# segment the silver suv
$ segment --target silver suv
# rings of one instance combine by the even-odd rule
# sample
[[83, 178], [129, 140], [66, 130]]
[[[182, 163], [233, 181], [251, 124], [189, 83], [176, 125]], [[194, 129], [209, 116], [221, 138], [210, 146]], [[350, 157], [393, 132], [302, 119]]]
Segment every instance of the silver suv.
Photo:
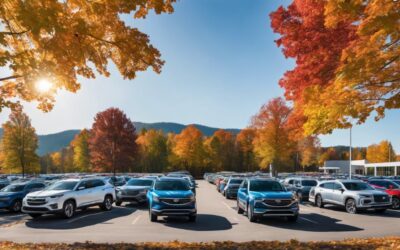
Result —
[[321, 208], [326, 204], [331, 204], [345, 207], [346, 211], [353, 214], [360, 210], [371, 209], [375, 209], [376, 212], [384, 212], [386, 209], [391, 207], [391, 197], [384, 192], [374, 189], [366, 183], [356, 180], [334, 180], [330, 181], [325, 181], [321, 182], [314, 188], [310, 189], [309, 200], [315, 204], [315, 205]]
[[74, 216], [76, 209], [84, 210], [89, 207], [99, 205], [101, 209], [107, 211], [112, 209], [112, 205], [115, 200], [115, 187], [104, 180], [99, 178], [90, 178], [88, 179], [70, 179], [58, 181], [45, 189], [41, 191], [29, 193], [23, 200], [22, 212], [29, 214], [33, 218], [39, 217], [43, 214], [61, 214], [66, 218], [70, 218]]

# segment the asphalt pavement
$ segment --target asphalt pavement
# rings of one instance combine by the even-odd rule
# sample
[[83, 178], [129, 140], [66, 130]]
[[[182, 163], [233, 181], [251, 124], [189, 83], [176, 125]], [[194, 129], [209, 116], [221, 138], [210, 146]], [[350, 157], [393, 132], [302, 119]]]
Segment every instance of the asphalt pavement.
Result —
[[147, 207], [128, 204], [118, 207], [114, 207], [112, 211], [105, 212], [97, 208], [93, 208], [78, 213], [74, 218], [66, 220], [54, 215], [47, 215], [34, 220], [24, 215], [0, 211], [0, 241], [31, 242], [64, 242], [68, 243], [89, 241], [102, 243], [131, 242], [153, 242], [179, 240], [179, 241], [196, 242], [223, 241], [228, 240], [241, 242], [255, 240], [283, 240], [296, 239], [302, 241], [338, 240], [346, 238], [361, 238], [400, 235], [400, 211], [389, 210], [385, 213], [379, 214], [368, 212], [352, 215], [337, 207], [317, 208], [305, 202], [300, 208], [301, 215], [296, 223], [291, 223], [281, 218], [268, 218], [252, 224], [244, 215], [236, 214], [236, 200], [227, 200], [215, 190], [215, 186], [203, 181], [198, 181], [199, 186], [197, 190], [198, 215], [196, 223], [188, 222], [186, 218], [159, 218], [158, 222], [152, 223], [149, 219]]

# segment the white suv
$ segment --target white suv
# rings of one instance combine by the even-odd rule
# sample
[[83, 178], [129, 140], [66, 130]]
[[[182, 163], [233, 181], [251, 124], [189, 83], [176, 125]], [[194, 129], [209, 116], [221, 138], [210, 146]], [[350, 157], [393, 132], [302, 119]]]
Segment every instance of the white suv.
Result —
[[61, 214], [66, 218], [70, 218], [74, 216], [76, 209], [80, 209], [84, 210], [88, 207], [99, 205], [101, 209], [107, 211], [112, 209], [112, 205], [115, 200], [115, 187], [100, 178], [91, 178], [89, 179], [70, 179], [58, 181], [47, 188], [41, 191], [29, 193], [23, 200], [22, 212], [29, 214], [33, 218], [39, 217], [43, 214]]

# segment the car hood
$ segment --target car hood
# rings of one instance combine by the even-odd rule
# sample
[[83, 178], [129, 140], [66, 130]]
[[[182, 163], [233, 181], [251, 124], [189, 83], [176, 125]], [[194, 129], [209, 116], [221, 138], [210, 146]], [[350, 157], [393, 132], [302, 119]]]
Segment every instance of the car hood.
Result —
[[293, 193], [284, 191], [285, 192], [260, 192], [250, 191], [250, 195], [256, 199], [291, 199], [293, 195]]
[[28, 194], [27, 197], [45, 197], [57, 195], [62, 194], [69, 192], [69, 190], [41, 190], [43, 191], [39, 191], [33, 192]]
[[351, 191], [347, 190], [346, 192], [360, 195], [387, 195], [387, 193], [383, 191], [377, 190], [365, 190], [355, 191]]
[[150, 188], [150, 186], [120, 186], [122, 187], [118, 187], [118, 189], [123, 190], [146, 190]]
[[167, 191], [155, 190], [154, 192], [158, 197], [165, 198], [185, 198], [189, 197], [193, 195], [193, 192], [189, 190], [187, 191]]

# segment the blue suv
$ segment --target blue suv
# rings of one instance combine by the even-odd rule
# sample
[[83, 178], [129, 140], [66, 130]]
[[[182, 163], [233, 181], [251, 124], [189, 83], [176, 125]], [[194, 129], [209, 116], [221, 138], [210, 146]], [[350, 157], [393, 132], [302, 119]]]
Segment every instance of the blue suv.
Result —
[[237, 202], [237, 210], [240, 215], [246, 212], [250, 222], [255, 222], [258, 218], [267, 217], [286, 217], [289, 221], [293, 222], [297, 221], [299, 210], [299, 205], [295, 195], [291, 192], [287, 191], [276, 179], [252, 178], [250, 179], [245, 179], [242, 183], [238, 191]]
[[22, 201], [23, 199], [28, 193], [41, 190], [45, 188], [45, 184], [41, 183], [29, 182], [25, 182], [23, 183], [19, 183], [11, 184], [0, 190], [0, 209], [8, 209], [13, 212], [19, 212], [21, 209], [22, 205]]
[[151, 189], [148, 191], [147, 195], [149, 206], [149, 216], [151, 221], [153, 222], [157, 221], [158, 216], [189, 216], [189, 221], [194, 222], [196, 219], [197, 212], [196, 203], [196, 199], [188, 181], [182, 178], [163, 177], [156, 180], [153, 185]]

